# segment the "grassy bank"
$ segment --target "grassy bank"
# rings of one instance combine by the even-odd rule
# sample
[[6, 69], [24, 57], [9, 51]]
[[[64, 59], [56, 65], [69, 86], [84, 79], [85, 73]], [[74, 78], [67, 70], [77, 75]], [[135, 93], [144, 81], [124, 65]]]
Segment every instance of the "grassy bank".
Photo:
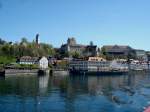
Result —
[[16, 62], [16, 58], [14, 57], [1, 56], [0, 57], [0, 65], [6, 65], [11, 63], [15, 63]]

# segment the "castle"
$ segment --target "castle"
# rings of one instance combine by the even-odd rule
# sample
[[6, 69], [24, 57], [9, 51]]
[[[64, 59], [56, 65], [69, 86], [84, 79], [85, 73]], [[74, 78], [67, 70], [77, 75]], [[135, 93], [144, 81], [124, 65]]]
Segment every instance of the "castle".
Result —
[[97, 46], [92, 44], [88, 45], [77, 44], [76, 39], [73, 37], [69, 38], [68, 37], [67, 43], [62, 45], [60, 49], [61, 51], [61, 52], [65, 53], [68, 52], [73, 53], [71, 52], [76, 52], [80, 54], [82, 56], [86, 57], [93, 56], [97, 56], [98, 52], [98, 50]]

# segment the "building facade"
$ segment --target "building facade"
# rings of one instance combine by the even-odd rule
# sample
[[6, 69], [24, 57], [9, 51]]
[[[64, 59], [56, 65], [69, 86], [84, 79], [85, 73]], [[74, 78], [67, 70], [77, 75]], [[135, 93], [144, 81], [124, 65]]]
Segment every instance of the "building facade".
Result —
[[102, 50], [103, 54], [104, 54], [111, 57], [118, 58], [126, 58], [130, 55], [133, 54], [133, 50], [130, 46], [126, 46], [114, 45], [105, 45], [107, 46], [103, 46], [101, 50]]
[[39, 61], [39, 68], [43, 69], [47, 69], [48, 67], [48, 59], [46, 57], [42, 57]]
[[150, 51], [147, 51], [146, 53], [148, 60], [149, 62], [150, 60]]
[[33, 64], [38, 64], [38, 62], [39, 58], [37, 57], [24, 56], [20, 58], [20, 60], [19, 58], [17, 62], [20, 64], [32, 65]]
[[148, 61], [148, 58], [146, 52], [143, 50], [135, 49], [135, 51], [136, 59], [140, 61]]
[[39, 65], [39, 68], [44, 69], [48, 68], [48, 59], [45, 57], [40, 58], [36, 57], [24, 56], [22, 57], [18, 60], [18, 62], [19, 64], [32, 65], [34, 64]]
[[66, 53], [67, 52], [72, 53], [76, 52], [80, 54], [82, 56], [88, 56], [86, 57], [91, 56], [96, 56], [97, 54], [97, 46], [95, 45], [85, 45], [77, 44], [76, 40], [74, 39], [76, 38], [68, 38], [67, 43], [62, 45], [60, 49], [61, 52]]

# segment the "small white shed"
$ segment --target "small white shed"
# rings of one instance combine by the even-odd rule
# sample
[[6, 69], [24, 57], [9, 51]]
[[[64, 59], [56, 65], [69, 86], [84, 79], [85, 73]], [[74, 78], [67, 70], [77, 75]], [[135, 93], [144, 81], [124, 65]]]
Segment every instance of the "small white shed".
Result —
[[47, 69], [48, 67], [48, 59], [46, 57], [42, 57], [39, 61], [39, 65], [40, 69]]

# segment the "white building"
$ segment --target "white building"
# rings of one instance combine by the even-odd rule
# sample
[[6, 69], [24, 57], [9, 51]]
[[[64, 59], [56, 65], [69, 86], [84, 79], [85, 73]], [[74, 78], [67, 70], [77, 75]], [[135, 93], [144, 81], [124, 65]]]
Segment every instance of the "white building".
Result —
[[43, 69], [47, 69], [48, 67], [48, 59], [46, 57], [42, 57], [39, 61], [39, 68]]

